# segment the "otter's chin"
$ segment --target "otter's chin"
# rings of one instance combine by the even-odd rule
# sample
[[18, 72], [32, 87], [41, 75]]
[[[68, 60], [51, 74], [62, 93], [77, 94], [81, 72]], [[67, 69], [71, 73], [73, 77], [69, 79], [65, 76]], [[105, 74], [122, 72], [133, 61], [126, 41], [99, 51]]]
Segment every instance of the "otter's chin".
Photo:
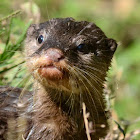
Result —
[[33, 75], [35, 79], [37, 79], [38, 82], [43, 86], [47, 88], [51, 88], [56, 89], [61, 91], [65, 91], [70, 92], [72, 91], [72, 89], [70, 81], [68, 72], [63, 71], [53, 66], [51, 66], [47, 67], [39, 68], [33, 72]]

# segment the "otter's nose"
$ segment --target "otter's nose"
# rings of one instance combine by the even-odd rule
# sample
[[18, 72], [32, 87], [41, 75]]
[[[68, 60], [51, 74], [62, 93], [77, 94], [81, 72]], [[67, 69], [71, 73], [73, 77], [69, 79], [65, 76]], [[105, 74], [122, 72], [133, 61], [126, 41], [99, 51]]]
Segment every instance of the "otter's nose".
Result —
[[54, 48], [51, 48], [46, 51], [46, 56], [51, 60], [54, 62], [57, 62], [64, 58], [64, 55], [62, 51], [58, 49]]

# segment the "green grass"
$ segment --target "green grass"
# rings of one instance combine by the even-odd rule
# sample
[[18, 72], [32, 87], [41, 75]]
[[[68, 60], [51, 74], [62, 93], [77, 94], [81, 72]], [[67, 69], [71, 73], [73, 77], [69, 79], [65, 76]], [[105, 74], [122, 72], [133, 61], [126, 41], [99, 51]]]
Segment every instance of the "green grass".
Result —
[[[107, 36], [116, 39], [119, 45], [115, 55], [115, 58], [113, 62], [113, 66], [109, 74], [108, 82], [109, 90], [116, 98], [115, 102], [113, 106], [119, 118], [124, 119], [131, 121], [137, 119], [140, 115], [139, 103], [140, 95], [140, 80], [139, 76], [140, 72], [140, 40], [139, 42], [140, 34], [140, 18], [139, 13], [140, 5], [139, 1], [135, 1], [135, 5], [130, 9], [123, 9], [125, 10], [129, 10], [127, 15], [125, 17], [125, 13], [119, 14], [113, 10], [117, 8], [119, 11], [120, 7], [116, 7], [118, 5], [113, 5], [113, 3], [106, 3], [102, 0], [89, 0], [85, 1], [77, 0], [65, 0], [67, 1], [59, 0], [49, 1], [43, 0], [34, 0], [32, 8], [28, 7], [22, 10], [18, 10], [14, 7], [20, 7], [27, 2], [24, 0], [17, 3], [16, 0], [10, 1], [6, 0], [4, 1], [0, 1], [0, 66], [0, 85], [8, 85], [12, 86], [25, 87], [30, 79], [30, 78], [26, 72], [24, 60], [24, 42], [25, 36], [27, 29], [31, 23], [30, 20], [31, 17], [33, 18], [33, 22], [37, 22], [36, 16], [38, 12], [42, 17], [37, 17], [40, 22], [47, 20], [50, 18], [61, 17], [73, 17], [79, 20], [86, 20], [94, 22], [105, 32]], [[140, 128], [139, 122], [130, 128], [130, 130], [135, 130], [136, 128]], [[32, 16], [29, 16], [29, 12]], [[32, 11], [29, 10], [32, 9]]]

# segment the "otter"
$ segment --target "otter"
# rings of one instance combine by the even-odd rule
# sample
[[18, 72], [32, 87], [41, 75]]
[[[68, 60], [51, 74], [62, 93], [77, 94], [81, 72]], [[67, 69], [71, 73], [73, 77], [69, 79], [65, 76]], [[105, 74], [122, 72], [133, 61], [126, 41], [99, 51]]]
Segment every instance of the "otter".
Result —
[[[28, 29], [25, 42], [25, 57], [28, 69], [34, 79], [33, 87], [33, 91], [25, 91], [21, 96], [22, 89], [9, 87], [0, 87], [0, 140], [14, 140], [18, 139], [33, 140], [84, 140], [89, 139], [97, 140], [105, 137], [109, 129], [109, 125], [108, 121], [109, 117], [109, 113], [106, 109], [106, 103], [104, 97], [103, 91], [108, 69], [109, 69], [113, 55], [117, 47], [117, 42], [113, 39], [107, 38], [103, 31], [93, 23], [85, 21], [76, 21], [72, 18], [56, 18], [40, 24], [32, 24]], [[83, 112], [83, 103], [85, 104], [88, 115], [89, 137], [88, 139], [87, 136]]]

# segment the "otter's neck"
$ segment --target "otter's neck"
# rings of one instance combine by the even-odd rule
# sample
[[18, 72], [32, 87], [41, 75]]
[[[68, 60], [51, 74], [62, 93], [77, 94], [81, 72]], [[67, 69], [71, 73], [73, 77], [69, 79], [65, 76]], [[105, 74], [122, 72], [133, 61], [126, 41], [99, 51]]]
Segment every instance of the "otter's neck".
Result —
[[35, 113], [36, 111], [35, 116], [37, 115], [37, 118], [41, 120], [42, 121], [47, 121], [47, 119], [52, 119], [50, 118], [56, 117], [56, 114], [59, 115], [61, 114], [61, 112], [58, 108], [57, 110], [57, 107], [53, 101], [51, 99], [48, 93], [45, 89], [46, 88], [41, 87], [43, 86], [37, 82], [35, 82], [34, 87], [34, 101]]
[[47, 116], [51, 117], [55, 116], [56, 118], [56, 114], [60, 114], [59, 115], [63, 113], [68, 115], [69, 116], [75, 118], [73, 119], [78, 119], [78, 117], [82, 116], [82, 104], [83, 102], [86, 104], [87, 110], [90, 114], [96, 118], [98, 118], [101, 111], [103, 114], [105, 110], [105, 104], [103, 98], [103, 88], [102, 84], [93, 83], [94, 85], [92, 88], [91, 85], [86, 85], [86, 88], [82, 89], [80, 93], [79, 94], [75, 93], [67, 93], [67, 91], [59, 91], [56, 89], [50, 88], [46, 88], [37, 82], [35, 82], [34, 87], [35, 97], [34, 95], [35, 107], [39, 109], [38, 110], [37, 112], [40, 114], [41, 112], [41, 117], [42, 117], [46, 118]]
[[91, 89], [87, 87], [88, 88], [90, 92], [87, 92], [87, 90], [84, 91], [80, 94], [74, 94], [73, 92], [73, 95], [66, 96], [66, 93], [58, 91], [51, 89], [47, 89], [43, 87], [43, 86], [36, 82], [35, 87], [35, 94], [34, 98], [35, 106], [35, 110], [34, 121], [35, 121], [37, 125], [41, 123], [42, 124], [47, 124], [47, 130], [51, 126], [54, 131], [58, 131], [57, 130], [65, 132], [66, 130], [70, 131], [74, 134], [72, 135], [78, 134], [78, 136], [83, 135], [81, 136], [86, 137], [86, 133], [85, 132], [83, 114], [82, 107], [82, 103], [84, 102], [86, 106], [87, 112], [91, 113], [88, 119], [89, 122], [92, 122], [91, 130], [93, 130], [93, 133], [91, 133], [95, 139], [105, 135], [108, 130], [108, 126], [107, 117], [105, 111], [105, 104], [104, 102], [102, 92], [103, 94], [103, 86], [99, 84], [96, 88]]

